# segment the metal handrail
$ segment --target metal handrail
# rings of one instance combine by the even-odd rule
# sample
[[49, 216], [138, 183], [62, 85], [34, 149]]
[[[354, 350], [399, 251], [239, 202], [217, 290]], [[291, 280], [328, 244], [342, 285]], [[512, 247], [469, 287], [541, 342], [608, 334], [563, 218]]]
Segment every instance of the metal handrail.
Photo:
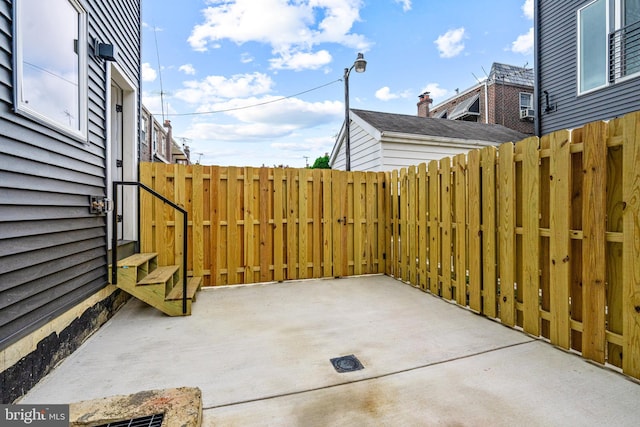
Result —
[[[118, 186], [135, 186], [138, 190], [138, 200], [140, 200], [140, 189], [143, 189], [153, 196], [159, 199], [181, 213], [183, 216], [183, 265], [182, 284], [183, 288], [182, 303], [182, 313], [187, 314], [187, 271], [188, 249], [188, 215], [186, 210], [149, 187], [137, 181], [112, 181], [113, 200], [114, 210], [112, 214], [112, 284], [117, 284], [117, 240], [118, 242], [117, 229], [118, 191]], [[138, 234], [136, 242], [139, 248], [140, 245], [140, 231], [138, 227]]]

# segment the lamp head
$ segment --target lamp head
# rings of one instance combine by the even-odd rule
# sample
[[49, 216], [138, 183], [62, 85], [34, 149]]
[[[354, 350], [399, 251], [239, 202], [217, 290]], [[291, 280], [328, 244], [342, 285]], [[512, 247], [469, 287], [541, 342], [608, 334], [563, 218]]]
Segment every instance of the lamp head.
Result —
[[358, 53], [357, 59], [356, 60], [354, 64], [355, 70], [356, 72], [361, 73], [365, 72], [367, 63], [362, 53]]

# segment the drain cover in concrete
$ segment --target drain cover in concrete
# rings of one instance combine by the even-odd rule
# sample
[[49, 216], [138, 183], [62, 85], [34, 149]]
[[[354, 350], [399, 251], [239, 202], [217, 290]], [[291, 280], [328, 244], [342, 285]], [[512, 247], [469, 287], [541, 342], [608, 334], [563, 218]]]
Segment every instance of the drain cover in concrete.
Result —
[[149, 416], [138, 418], [107, 423], [97, 427], [161, 427], [163, 422], [164, 414], [161, 413]]
[[349, 355], [331, 359], [330, 360], [335, 369], [338, 373], [342, 373], [360, 370], [364, 368], [360, 361], [353, 355]]

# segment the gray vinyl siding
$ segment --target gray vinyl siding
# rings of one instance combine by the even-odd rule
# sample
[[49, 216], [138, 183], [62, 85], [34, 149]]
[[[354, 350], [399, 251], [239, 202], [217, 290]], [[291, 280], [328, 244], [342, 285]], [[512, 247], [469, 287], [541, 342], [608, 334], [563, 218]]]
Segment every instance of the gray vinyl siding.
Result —
[[[13, 111], [13, 92], [12, 53], [13, 47], [12, 2], [0, 1], [0, 349], [4, 348], [90, 296], [107, 284], [107, 250], [105, 217], [90, 215], [88, 207], [89, 195], [106, 196], [106, 113], [107, 63], [93, 57], [93, 47], [88, 46], [88, 135], [86, 141], [78, 141]], [[108, 1], [83, 1], [88, 17], [88, 42], [91, 46], [95, 39], [115, 44], [118, 50], [118, 65], [135, 84], [139, 86], [140, 38], [140, 4], [138, 0], [114, 0]]]
[[[640, 76], [587, 94], [578, 96], [577, 91], [577, 42], [577, 11], [592, 0], [569, 0], [565, 1], [549, 0], [537, 0], [538, 15], [536, 25], [539, 41], [536, 51], [536, 59], [538, 75], [539, 115], [540, 134], [544, 135], [557, 130], [575, 128], [596, 120], [606, 120], [617, 117], [629, 112], [640, 110]], [[550, 103], [557, 105], [557, 110], [549, 113], [544, 113], [545, 103], [544, 90], [549, 91]]]

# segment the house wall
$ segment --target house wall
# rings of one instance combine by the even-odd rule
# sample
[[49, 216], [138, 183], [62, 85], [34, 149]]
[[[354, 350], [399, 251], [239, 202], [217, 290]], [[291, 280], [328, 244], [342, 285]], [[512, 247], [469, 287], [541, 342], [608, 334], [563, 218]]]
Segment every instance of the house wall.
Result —
[[489, 108], [489, 123], [494, 124], [499, 124], [522, 133], [533, 135], [535, 131], [534, 122], [529, 120], [520, 120], [520, 93], [534, 93], [531, 87], [513, 85], [511, 84], [501, 84], [500, 81], [488, 86]]
[[[591, 1], [589, 0], [570, 0], [564, 1], [538, 0], [536, 12], [536, 70], [538, 82], [538, 114], [539, 120], [537, 132], [542, 135], [565, 128], [575, 128], [586, 122], [611, 119], [633, 111], [640, 110], [640, 76], [579, 96], [577, 90], [577, 10]], [[546, 101], [544, 91], [548, 91], [550, 104], [556, 107], [555, 111], [545, 112]]]
[[[380, 146], [377, 140], [367, 132], [356, 122], [352, 120], [351, 127], [351, 170], [364, 171], [381, 171], [381, 157]], [[334, 161], [331, 165], [332, 169], [345, 170], [345, 146], [343, 141], [336, 156]]]
[[[2, 402], [6, 403], [15, 400], [46, 374], [56, 361], [77, 348], [81, 330], [91, 330], [105, 320], [105, 310], [97, 308], [101, 303], [97, 302], [82, 312], [73, 324], [74, 333], [61, 335], [56, 332], [34, 344], [32, 353], [20, 355], [19, 363], [9, 366], [5, 352], [12, 345], [31, 336], [57, 317], [81, 304], [107, 287], [107, 248], [105, 216], [93, 215], [89, 213], [89, 195], [106, 196], [107, 159], [106, 123], [107, 111], [108, 63], [93, 56], [93, 47], [88, 45], [88, 138], [82, 142], [13, 111], [13, 6], [15, 2], [0, 2], [0, 343]], [[117, 64], [139, 88], [140, 50], [140, 2], [136, 0], [91, 1], [82, 2], [87, 11], [88, 43], [97, 40], [113, 43], [118, 49]], [[110, 307], [107, 312], [117, 305], [116, 291], [110, 291], [103, 299]]]
[[533, 135], [535, 132], [534, 122], [530, 121], [526, 121], [520, 120], [520, 101], [519, 96], [521, 92], [534, 93], [531, 87], [508, 84], [503, 84], [499, 82], [487, 84], [487, 98], [488, 108], [485, 108], [485, 85], [480, 85], [471, 90], [451, 99], [447, 102], [439, 105], [431, 110], [429, 116], [432, 117], [437, 117], [443, 110], [447, 110], [449, 114], [459, 103], [479, 94], [479, 108], [480, 114], [476, 121], [482, 123], [499, 124], [522, 133]]
[[142, 105], [141, 116], [141, 123], [140, 146], [140, 162], [152, 162], [152, 129], [153, 117], [149, 111]]
[[475, 144], [466, 144], [461, 142], [459, 147], [454, 147], [452, 142], [445, 144], [435, 139], [417, 142], [399, 141], [391, 141], [385, 140], [381, 144], [384, 162], [379, 171], [389, 171], [403, 168], [429, 162], [432, 160], [439, 160], [445, 157], [452, 157], [459, 154], [465, 154], [471, 150], [489, 145], [500, 145], [497, 143], [484, 142]]

